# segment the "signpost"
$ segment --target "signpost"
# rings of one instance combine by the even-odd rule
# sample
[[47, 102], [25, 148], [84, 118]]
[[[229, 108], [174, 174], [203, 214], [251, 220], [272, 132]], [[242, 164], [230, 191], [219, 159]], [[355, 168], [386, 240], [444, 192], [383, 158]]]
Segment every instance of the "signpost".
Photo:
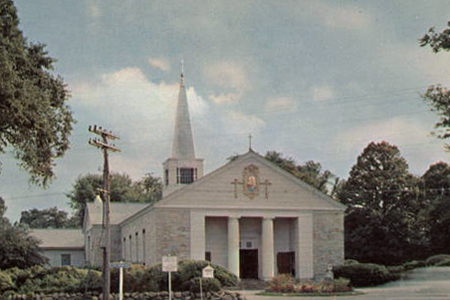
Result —
[[214, 278], [214, 268], [213, 268], [209, 265], [202, 269], [202, 277], [200, 279], [200, 290], [201, 300], [203, 300], [202, 283], [202, 278]]
[[172, 296], [171, 277], [171, 272], [176, 272], [177, 270], [178, 263], [177, 262], [177, 257], [175, 256], [163, 256], [162, 263], [162, 271], [167, 272], [168, 272], [168, 284], [169, 296], [169, 300], [172, 300]]
[[122, 300], [123, 298], [123, 268], [129, 268], [131, 267], [131, 263], [127, 262], [122, 262], [111, 262], [110, 265], [111, 268], [119, 268], [119, 300]]

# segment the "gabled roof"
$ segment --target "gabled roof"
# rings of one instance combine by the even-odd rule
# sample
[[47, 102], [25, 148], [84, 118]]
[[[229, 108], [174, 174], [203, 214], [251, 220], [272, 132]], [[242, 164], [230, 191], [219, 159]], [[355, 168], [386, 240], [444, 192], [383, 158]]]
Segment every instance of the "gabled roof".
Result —
[[[250, 151], [201, 178], [195, 182], [180, 189], [168, 195], [154, 205], [154, 208], [163, 207], [179, 207], [184, 205], [187, 207], [219, 207], [226, 208], [227, 206], [247, 208], [282, 209], [290, 209], [335, 210], [342, 211], [347, 208], [340, 203], [279, 167], [254, 151]], [[231, 182], [235, 179], [242, 180], [242, 173], [245, 166], [251, 164], [258, 164], [261, 168], [261, 179], [277, 180], [268, 189], [270, 196], [264, 197], [265, 191], [260, 191], [259, 198], [249, 199], [240, 192], [235, 194], [234, 188]], [[239, 185], [239, 191], [242, 191], [242, 185]]]
[[38, 246], [42, 249], [80, 249], [84, 248], [84, 236], [81, 229], [32, 229], [29, 234], [38, 239], [42, 243]]
[[[126, 219], [135, 214], [149, 205], [149, 203], [124, 203], [110, 202], [110, 225], [117, 225]], [[103, 203], [96, 201], [88, 203], [86, 208], [87, 212], [86, 215], [89, 219], [89, 223], [91, 226], [96, 225], [101, 225], [103, 218]]]

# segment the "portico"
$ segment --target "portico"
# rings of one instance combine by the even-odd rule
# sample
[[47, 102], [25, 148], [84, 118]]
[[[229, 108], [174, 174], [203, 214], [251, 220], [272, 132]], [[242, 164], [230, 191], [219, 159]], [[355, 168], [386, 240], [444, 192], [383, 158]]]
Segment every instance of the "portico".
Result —
[[[314, 276], [313, 269], [313, 253], [312, 218], [310, 213], [294, 213], [287, 211], [270, 212], [254, 211], [238, 211], [232, 212], [228, 211], [201, 211], [191, 212], [191, 220], [195, 220], [191, 225], [191, 256], [197, 259], [210, 259], [212, 263], [225, 266], [233, 273], [242, 278], [257, 278], [268, 280], [278, 274], [280, 269], [293, 275], [297, 274], [302, 278], [310, 278]], [[289, 266], [281, 266], [282, 260], [287, 254], [292, 256]]]

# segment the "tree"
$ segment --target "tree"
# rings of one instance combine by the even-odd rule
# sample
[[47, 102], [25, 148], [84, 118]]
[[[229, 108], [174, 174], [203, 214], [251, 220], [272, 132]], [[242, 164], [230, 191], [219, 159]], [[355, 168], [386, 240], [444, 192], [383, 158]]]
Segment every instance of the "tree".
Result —
[[[440, 116], [440, 120], [434, 125], [438, 132], [435, 132], [438, 138], [445, 139], [450, 138], [450, 91], [446, 88], [439, 85], [431, 85], [422, 97], [430, 104], [432, 110], [437, 112]], [[435, 32], [435, 28], [430, 28], [427, 34], [424, 35], [419, 41], [421, 47], [430, 46], [435, 54], [441, 51], [450, 51], [450, 22], [447, 23], [448, 27], [441, 32]], [[446, 145], [447, 150], [450, 150], [449, 146]]]
[[330, 171], [326, 170], [322, 170], [321, 164], [313, 161], [308, 161], [303, 165], [298, 165], [293, 158], [289, 157], [284, 157], [281, 153], [274, 151], [268, 151], [265, 156], [266, 159], [274, 163], [283, 169], [316, 188], [322, 192], [330, 194], [329, 188], [330, 180], [335, 179], [335, 185], [338, 180]]
[[415, 255], [420, 255], [417, 251], [424, 243], [424, 232], [417, 218], [418, 214], [423, 207], [417, 198], [417, 179], [409, 173], [406, 160], [402, 157], [397, 147], [386, 142], [376, 143], [372, 142], [366, 147], [358, 158], [356, 163], [351, 169], [349, 178], [343, 183], [337, 194], [340, 201], [348, 206], [345, 221], [345, 238], [346, 256], [363, 262], [387, 263], [392, 264], [399, 263]]
[[52, 208], [40, 210], [36, 209], [31, 209], [26, 211], [22, 211], [19, 223], [28, 225], [31, 228], [73, 228], [78, 226], [78, 222], [73, 218], [69, 218], [67, 211], [58, 210], [56, 206]]
[[48, 261], [48, 259], [41, 255], [39, 251], [39, 241], [30, 235], [26, 228], [18, 224], [13, 226], [3, 215], [6, 209], [4, 201], [0, 196], [0, 205], [1, 211], [0, 219], [2, 220], [0, 223], [0, 269], [5, 269], [14, 267], [23, 268], [28, 268], [35, 265], [45, 265]]
[[[154, 177], [150, 174], [145, 175], [140, 181], [134, 182], [128, 175], [124, 174], [112, 173], [110, 182], [111, 190], [111, 202], [133, 202], [154, 203], [162, 198], [162, 183], [160, 178]], [[78, 218], [79, 224], [81, 224], [84, 216], [86, 204], [88, 202], [93, 202], [96, 196], [100, 194], [99, 190], [103, 188], [103, 176], [95, 174], [87, 174], [79, 177], [76, 181], [71, 192], [67, 195], [71, 201], [70, 205], [75, 212], [74, 215]]]
[[432, 254], [446, 253], [450, 253], [450, 165], [443, 162], [438, 162], [438, 163], [431, 165], [422, 177], [423, 187], [423, 191], [422, 195], [429, 208], [426, 211], [426, 218], [429, 232], [429, 236]]
[[4, 153], [6, 148], [11, 147], [14, 155], [20, 162], [20, 166], [29, 173], [31, 182], [47, 186], [49, 182], [54, 176], [53, 168], [55, 159], [62, 156], [69, 147], [69, 138], [74, 120], [69, 107], [65, 104], [69, 97], [66, 86], [61, 78], [54, 76], [51, 72], [55, 60], [47, 55], [44, 45], [28, 43], [18, 27], [19, 23], [16, 9], [12, 0], [0, 0], [0, 115], [5, 116], [0, 119], [0, 152]]

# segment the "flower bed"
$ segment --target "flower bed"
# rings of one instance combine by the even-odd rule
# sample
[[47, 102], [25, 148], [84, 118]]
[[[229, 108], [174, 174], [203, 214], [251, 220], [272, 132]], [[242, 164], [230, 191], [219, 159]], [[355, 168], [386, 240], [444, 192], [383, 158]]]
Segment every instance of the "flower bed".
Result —
[[297, 281], [290, 275], [285, 274], [281, 274], [273, 278], [269, 283], [269, 287], [265, 289], [265, 294], [270, 294], [274, 293], [283, 294], [331, 294], [348, 293], [353, 292], [353, 288], [349, 285], [350, 281], [347, 279], [342, 278], [334, 280], [324, 280], [319, 282], [313, 281]]

